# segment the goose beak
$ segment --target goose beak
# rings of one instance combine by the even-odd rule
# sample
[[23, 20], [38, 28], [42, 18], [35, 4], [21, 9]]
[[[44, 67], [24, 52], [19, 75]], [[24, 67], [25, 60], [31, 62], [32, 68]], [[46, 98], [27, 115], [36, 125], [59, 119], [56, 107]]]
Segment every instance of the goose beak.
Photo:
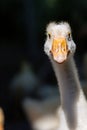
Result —
[[67, 58], [69, 50], [68, 52], [68, 49], [67, 42], [65, 38], [59, 38], [57, 39], [53, 39], [52, 47], [51, 51], [51, 55], [52, 54], [55, 61], [59, 63], [63, 63]]

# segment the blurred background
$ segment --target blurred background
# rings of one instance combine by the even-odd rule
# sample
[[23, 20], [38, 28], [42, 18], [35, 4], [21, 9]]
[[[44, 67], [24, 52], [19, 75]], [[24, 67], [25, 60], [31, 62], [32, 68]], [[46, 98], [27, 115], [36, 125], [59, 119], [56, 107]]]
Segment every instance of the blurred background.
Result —
[[[32, 121], [27, 120], [26, 115], [23, 108], [23, 102], [26, 97], [35, 101], [42, 101], [45, 99], [50, 99], [49, 97], [56, 95], [58, 96], [57, 91], [58, 93], [56, 79], [50, 63], [47, 56], [44, 53], [43, 48], [46, 36], [45, 35], [45, 31], [47, 24], [51, 21], [67, 21], [70, 23], [72, 30], [73, 38], [78, 48], [76, 53], [75, 58], [79, 73], [81, 82], [86, 94], [86, 88], [83, 86], [87, 86], [86, 79], [87, 81], [87, 44], [86, 46], [87, 40], [87, 0], [74, 0], [76, 1], [70, 0], [42, 0], [44, 1], [38, 0], [16, 0], [18, 1], [12, 0], [0, 0], [0, 107], [3, 109], [5, 117], [5, 130], [15, 130], [13, 129], [20, 130], [24, 129], [27, 130], [32, 130]], [[29, 115], [30, 120], [33, 118]], [[32, 109], [29, 109], [30, 113]]]

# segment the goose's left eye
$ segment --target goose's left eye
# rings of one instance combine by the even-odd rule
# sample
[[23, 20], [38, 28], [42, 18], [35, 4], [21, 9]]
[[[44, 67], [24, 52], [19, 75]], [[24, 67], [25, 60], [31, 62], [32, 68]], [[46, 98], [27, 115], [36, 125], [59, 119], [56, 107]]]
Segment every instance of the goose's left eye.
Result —
[[71, 41], [72, 37], [71, 39], [71, 35], [70, 32], [67, 36], [67, 40], [70, 41]]

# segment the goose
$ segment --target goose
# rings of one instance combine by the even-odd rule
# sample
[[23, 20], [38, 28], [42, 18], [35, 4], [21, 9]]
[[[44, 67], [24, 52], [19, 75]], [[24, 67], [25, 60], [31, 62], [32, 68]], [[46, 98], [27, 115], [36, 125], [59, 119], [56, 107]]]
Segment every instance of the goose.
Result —
[[29, 97], [24, 99], [22, 103], [22, 107], [25, 115], [28, 121], [31, 125], [33, 129], [34, 130], [56, 130], [58, 126], [58, 117], [56, 113], [57, 107], [58, 109], [59, 103], [60, 103], [58, 99], [60, 98], [57, 96], [53, 96], [49, 98], [44, 98], [46, 99], [39, 101], [41, 100], [33, 99], [29, 98]]
[[35, 89], [39, 86], [40, 82], [40, 81], [36, 75], [35, 74], [30, 64], [29, 64], [25, 61], [23, 61], [23, 63], [21, 65], [20, 71], [15, 75], [14, 76], [11, 81], [10, 86], [10, 91], [13, 97], [14, 96], [17, 100], [21, 99], [20, 100], [27, 95], [31, 94], [34, 89]]
[[58, 114], [57, 116], [56, 111], [60, 105], [60, 99], [59, 95], [57, 91], [57, 86], [53, 86], [52, 84], [52, 86], [47, 84], [43, 84], [45, 85], [42, 85], [38, 88], [37, 93], [36, 91], [38, 97], [41, 97], [38, 99], [30, 97], [29, 96], [24, 98], [22, 102], [22, 106], [24, 114], [25, 114], [26, 118], [31, 125], [33, 129], [34, 130], [56, 130], [56, 129], [58, 126]]
[[83, 70], [82, 68], [83, 72], [83, 75], [84, 77], [81, 82], [83, 89], [84, 92], [87, 99], [87, 53], [85, 53], [83, 57]]
[[81, 87], [75, 62], [74, 58], [74, 54], [76, 50], [76, 45], [74, 41], [73, 40], [72, 35], [71, 28], [68, 22], [63, 22], [55, 23], [57, 22], [52, 22], [50, 23], [49, 23], [46, 29], [46, 33], [47, 35], [46, 40], [44, 46], [44, 50], [46, 54], [49, 58], [51, 62], [52, 66], [54, 70], [55, 76], [56, 76], [59, 88], [61, 104], [59, 110], [58, 108], [57, 113], [59, 116], [59, 125], [57, 129], [58, 130], [87, 130], [87, 104], [85, 96]]
[[4, 130], [4, 113], [1, 107], [0, 109], [0, 130]]

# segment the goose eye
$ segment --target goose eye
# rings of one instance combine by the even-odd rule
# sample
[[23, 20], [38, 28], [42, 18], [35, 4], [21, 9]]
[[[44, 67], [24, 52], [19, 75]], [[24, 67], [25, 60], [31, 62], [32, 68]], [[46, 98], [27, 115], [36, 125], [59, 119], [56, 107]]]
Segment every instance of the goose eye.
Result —
[[71, 41], [71, 36], [70, 32], [67, 36], [67, 40], [70, 41]]
[[48, 38], [50, 39], [51, 38], [51, 34], [48, 34]]

